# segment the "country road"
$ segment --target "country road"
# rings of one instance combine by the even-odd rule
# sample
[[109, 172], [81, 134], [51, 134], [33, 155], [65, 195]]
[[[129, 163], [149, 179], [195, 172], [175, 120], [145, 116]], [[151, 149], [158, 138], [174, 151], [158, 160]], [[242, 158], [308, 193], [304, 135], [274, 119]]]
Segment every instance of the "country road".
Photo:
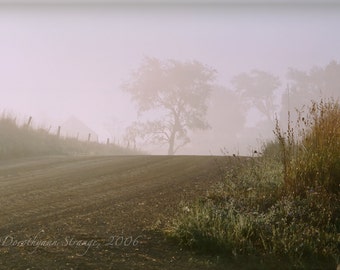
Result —
[[195, 156], [116, 156], [94, 157], [56, 157], [28, 158], [0, 161], [0, 269], [185, 269], [206, 269], [206, 265], [193, 261], [191, 252], [182, 249], [175, 243], [165, 240], [165, 236], [156, 229], [164, 227], [178, 209], [181, 201], [193, 200], [206, 191], [217, 180], [218, 166], [223, 157]]

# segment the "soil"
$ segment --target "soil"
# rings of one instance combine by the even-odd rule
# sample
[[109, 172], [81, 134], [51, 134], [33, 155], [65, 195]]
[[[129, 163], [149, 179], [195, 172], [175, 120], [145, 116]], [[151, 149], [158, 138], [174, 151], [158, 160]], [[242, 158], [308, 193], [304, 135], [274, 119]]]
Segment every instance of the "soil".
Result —
[[215, 269], [221, 267], [214, 263], [209, 256], [201, 256], [180, 247], [177, 243], [166, 238], [164, 230], [177, 212], [181, 211], [180, 202], [195, 200], [205, 193], [219, 178], [219, 169], [223, 157], [201, 156], [125, 156], [75, 157], [53, 156], [0, 161], [0, 269], [208, 269]]

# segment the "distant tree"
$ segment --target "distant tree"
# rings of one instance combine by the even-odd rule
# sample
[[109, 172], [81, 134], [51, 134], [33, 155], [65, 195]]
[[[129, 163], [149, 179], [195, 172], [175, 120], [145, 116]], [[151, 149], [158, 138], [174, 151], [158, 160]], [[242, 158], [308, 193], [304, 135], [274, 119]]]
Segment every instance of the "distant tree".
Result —
[[163, 61], [153, 58], [146, 58], [138, 70], [134, 73], [131, 81], [123, 86], [123, 89], [130, 94], [137, 105], [139, 115], [146, 114], [146, 112], [153, 112], [152, 120], [144, 122], [140, 121], [133, 124], [133, 132], [137, 130], [140, 137], [153, 144], [166, 144], [168, 147], [168, 154], [171, 155], [175, 154], [177, 150], [186, 145], [190, 140], [188, 132], [191, 130], [199, 129], [203, 130], [208, 128], [209, 126], [205, 118], [207, 110], [207, 100], [212, 90], [216, 71], [196, 61], [188, 62], [182, 62], [174, 60]]
[[137, 137], [138, 137], [140, 132], [139, 131], [139, 126], [137, 123], [133, 123], [132, 125], [126, 128], [126, 132], [124, 138], [124, 140], [126, 144], [127, 148], [132, 148], [133, 150], [137, 150]]
[[320, 96], [330, 97], [340, 93], [340, 63], [335, 61], [331, 61], [328, 65], [323, 68], [321, 67], [313, 67], [309, 72], [305, 72], [294, 69], [289, 69], [288, 78], [291, 82], [292, 90], [296, 92], [302, 92], [307, 93], [315, 97]]
[[275, 116], [276, 106], [274, 102], [275, 91], [277, 90], [280, 85], [280, 81], [278, 77], [266, 72], [257, 70], [254, 70], [249, 73], [243, 73], [237, 76], [232, 79], [232, 83], [235, 89], [245, 102], [247, 105], [254, 106], [270, 121], [273, 121]]
[[208, 108], [207, 118], [212, 129], [205, 133], [211, 137], [209, 137], [210, 143], [205, 144], [210, 151], [215, 145], [216, 149], [220, 149], [224, 147], [223, 151], [237, 151], [241, 149], [238, 145], [238, 140], [246, 121], [246, 114], [244, 109], [242, 108], [241, 99], [234, 91], [223, 86], [217, 86], [214, 90], [210, 99], [209, 110]]
[[310, 104], [311, 100], [319, 100], [322, 98], [340, 98], [340, 62], [332, 61], [323, 68], [321, 67], [313, 67], [308, 72], [302, 71], [296, 69], [290, 68], [287, 75], [289, 83], [282, 97], [282, 105], [281, 118], [286, 118], [287, 112], [288, 110], [294, 113], [295, 109], [300, 109], [302, 105]]

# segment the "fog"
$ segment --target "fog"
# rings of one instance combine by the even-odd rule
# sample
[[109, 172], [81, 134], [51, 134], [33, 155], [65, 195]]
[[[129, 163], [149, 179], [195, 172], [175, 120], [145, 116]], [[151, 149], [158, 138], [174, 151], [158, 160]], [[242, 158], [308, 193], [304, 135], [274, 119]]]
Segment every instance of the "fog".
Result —
[[[190, 133], [191, 142], [181, 149], [177, 154], [221, 154], [220, 149], [225, 148], [227, 152], [245, 154], [258, 146], [258, 142], [271, 137], [271, 131], [264, 123], [265, 117], [259, 110], [246, 103], [240, 105], [246, 97], [234, 95], [236, 91], [232, 81], [235, 76], [255, 70], [262, 70], [279, 78], [281, 84], [275, 91], [275, 113], [280, 114], [282, 93], [287, 89], [287, 73], [290, 67], [307, 73], [315, 66], [324, 68], [332, 61], [340, 61], [340, 6], [335, 4], [321, 5], [295, 4], [279, 4], [237, 5], [228, 3], [216, 5], [180, 4], [173, 5], [159, 4], [135, 5], [110, 4], [96, 5], [26, 5], [0, 5], [0, 111], [14, 115], [22, 122], [32, 115], [35, 126], [51, 127], [50, 131], [55, 133], [58, 126], [72, 118], [78, 119], [97, 134], [99, 141], [104, 142], [109, 138], [117, 143], [124, 144], [125, 128], [138, 119], [137, 107], [130, 95], [122, 90], [122, 85], [132, 79], [132, 72], [138, 68], [146, 57], [153, 57], [161, 60], [198, 61], [216, 70], [216, 88], [209, 101], [207, 119], [211, 128], [205, 131], [194, 131]], [[156, 154], [166, 154], [166, 146], [140, 145], [137, 147]], [[333, 95], [339, 97], [340, 91], [334, 90]]]

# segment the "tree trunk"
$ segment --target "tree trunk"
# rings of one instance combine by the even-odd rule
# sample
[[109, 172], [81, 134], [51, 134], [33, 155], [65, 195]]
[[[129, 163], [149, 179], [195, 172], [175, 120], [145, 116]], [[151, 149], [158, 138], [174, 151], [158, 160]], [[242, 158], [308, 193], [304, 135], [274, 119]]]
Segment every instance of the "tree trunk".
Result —
[[169, 141], [168, 155], [174, 155], [175, 153], [175, 144], [176, 134], [178, 131], [180, 126], [180, 122], [178, 114], [175, 110], [173, 110], [174, 124], [172, 128], [172, 131], [170, 136]]
[[172, 132], [170, 137], [169, 142], [168, 155], [174, 155], [174, 151], [175, 137], [175, 133], [177, 132]]

